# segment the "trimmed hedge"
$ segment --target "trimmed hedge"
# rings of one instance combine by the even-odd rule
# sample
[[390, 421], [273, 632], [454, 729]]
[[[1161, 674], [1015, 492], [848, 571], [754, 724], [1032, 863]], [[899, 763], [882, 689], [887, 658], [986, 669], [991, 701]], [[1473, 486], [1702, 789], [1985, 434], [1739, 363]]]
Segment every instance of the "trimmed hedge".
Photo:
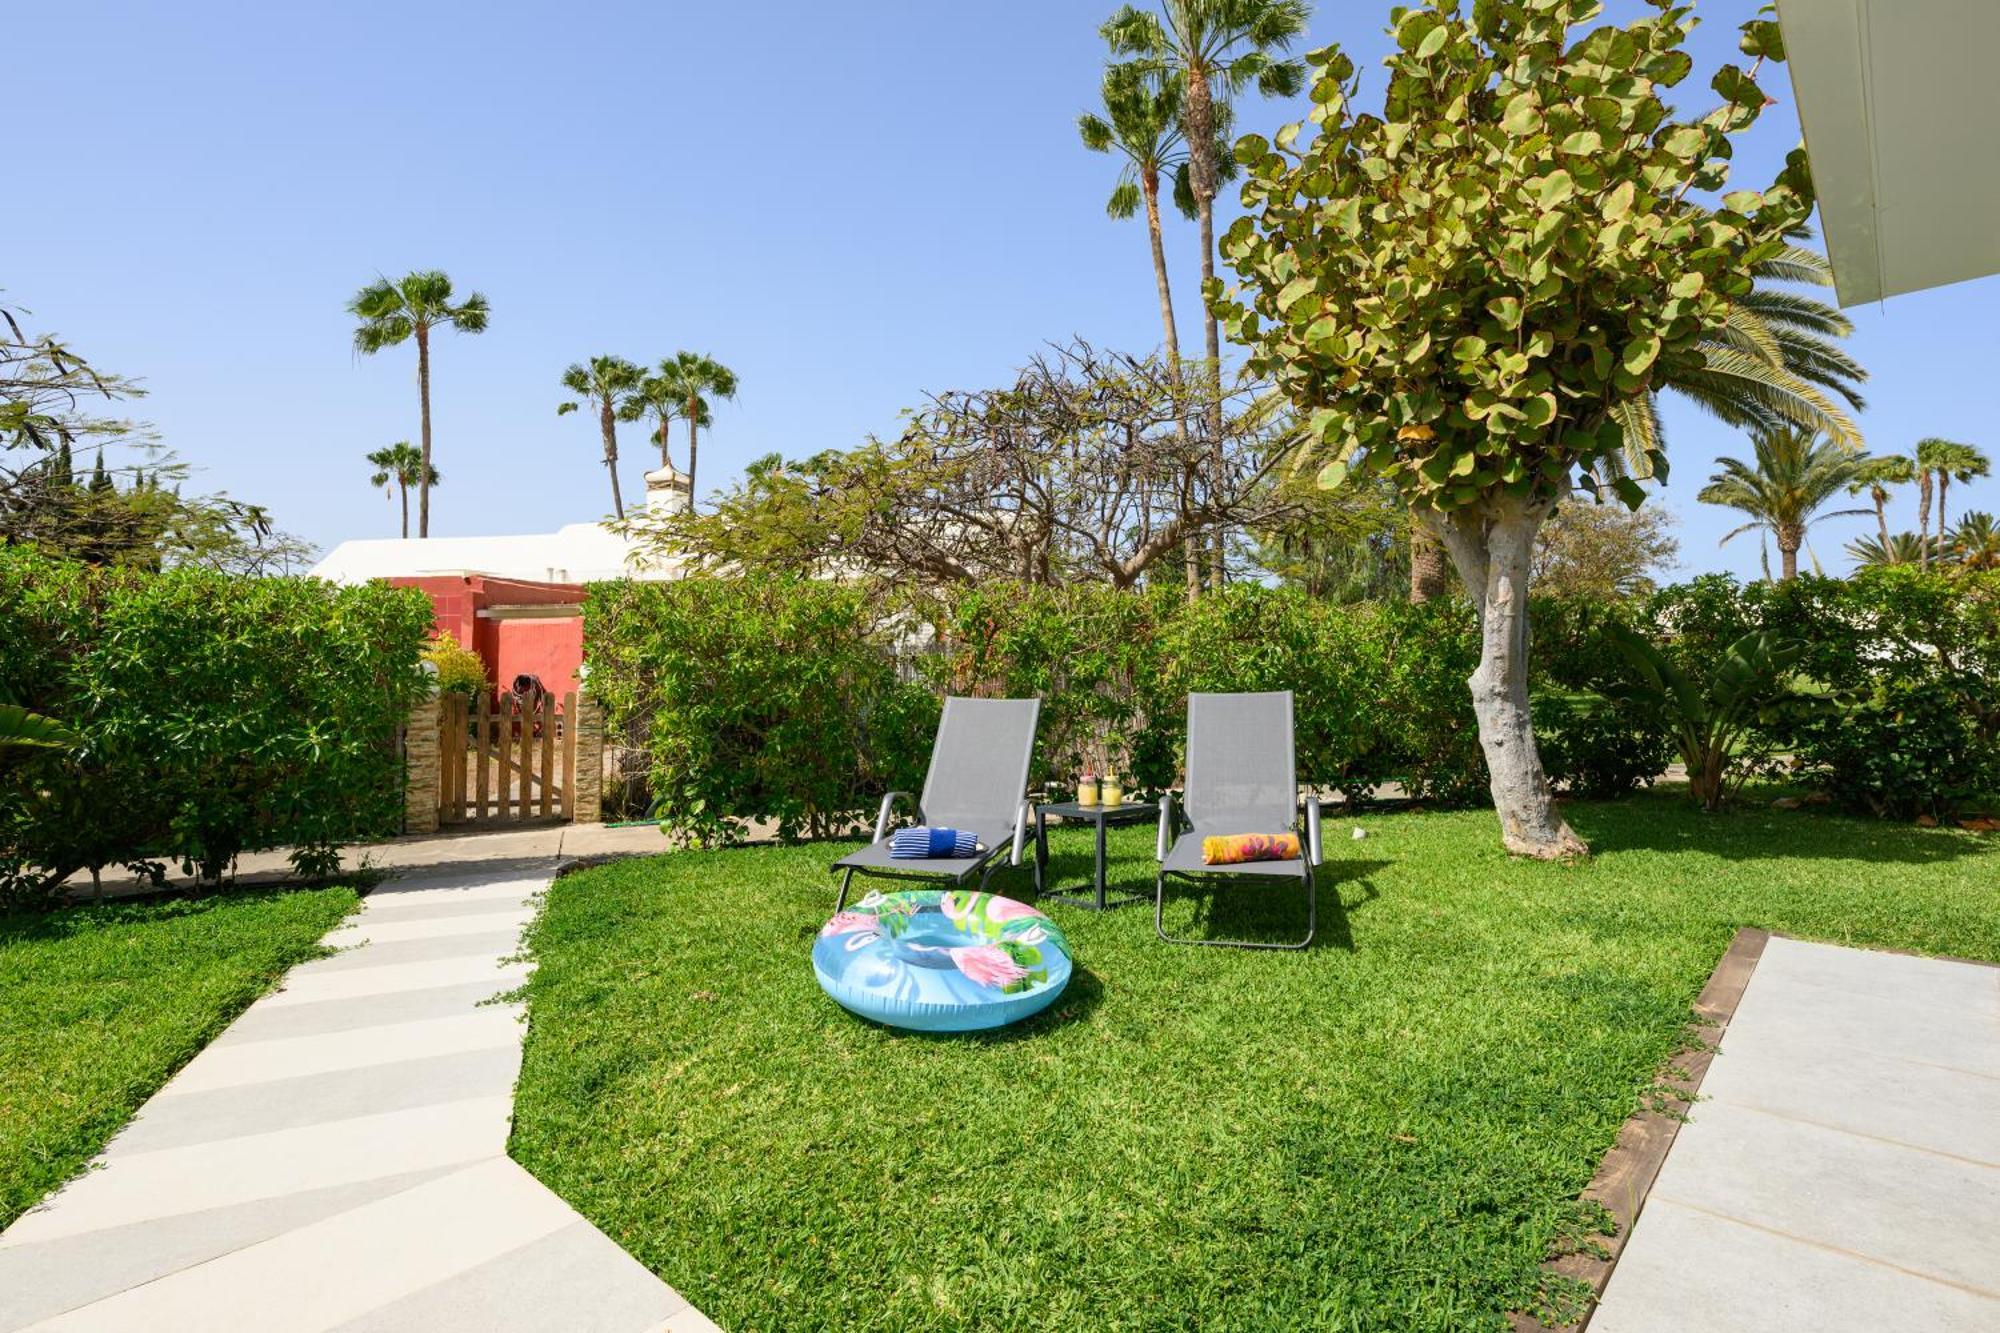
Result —
[[[588, 682], [615, 726], [647, 731], [655, 813], [669, 830], [709, 844], [733, 839], [756, 817], [776, 819], [782, 837], [825, 833], [870, 816], [882, 790], [920, 788], [940, 698], [947, 693], [1042, 697], [1043, 707], [1032, 786], [1062, 784], [1082, 768], [1110, 764], [1141, 791], [1175, 785], [1180, 770], [1187, 694], [1202, 691], [1293, 689], [1301, 780], [1359, 801], [1390, 780], [1424, 802], [1453, 803], [1484, 799], [1487, 782], [1465, 680], [1478, 660], [1472, 613], [1462, 604], [1341, 606], [1291, 590], [1244, 584], [1191, 605], [1171, 590], [1137, 593], [1094, 587], [977, 587], [946, 599], [876, 600], [862, 588], [798, 580], [700, 580], [592, 585], [584, 609]], [[1563, 642], [1588, 635], [1591, 611], [1551, 613], [1551, 641], [1536, 650], [1547, 671], [1538, 701], [1556, 784], [1597, 795], [1626, 790], [1659, 774], [1670, 755], [1664, 726], [1584, 707], [1613, 659]]]
[[0, 686], [12, 699], [61, 720], [84, 737], [75, 751], [13, 760], [0, 779], [0, 897], [43, 897], [74, 870], [173, 861], [216, 879], [243, 850], [291, 844], [301, 874], [330, 873], [342, 842], [395, 834], [401, 823], [403, 765], [396, 746], [397, 727], [428, 685], [418, 663], [431, 631], [431, 607], [418, 590], [339, 586], [304, 578], [250, 579], [188, 569], [157, 573], [99, 569], [0, 549]]

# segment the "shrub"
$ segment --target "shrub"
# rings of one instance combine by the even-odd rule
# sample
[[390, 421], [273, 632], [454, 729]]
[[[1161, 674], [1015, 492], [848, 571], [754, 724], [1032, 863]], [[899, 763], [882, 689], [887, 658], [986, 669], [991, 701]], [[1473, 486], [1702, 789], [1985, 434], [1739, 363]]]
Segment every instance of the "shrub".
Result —
[[396, 729], [426, 684], [417, 662], [432, 620], [422, 593], [376, 586], [341, 588], [311, 579], [249, 579], [190, 569], [159, 573], [96, 569], [0, 550], [0, 688], [26, 706], [63, 719], [82, 739], [72, 751], [10, 768], [0, 781], [0, 892], [17, 899], [44, 896], [76, 869], [175, 861], [215, 879], [246, 849], [292, 844], [305, 870], [325, 866], [338, 843], [396, 832], [401, 814], [402, 764], [395, 745]]
[[491, 686], [483, 659], [475, 652], [465, 647], [449, 634], [438, 630], [424, 648], [422, 658], [436, 668], [436, 684], [441, 692], [462, 694], [468, 701], [475, 701], [482, 695], [490, 692]]
[[789, 579], [599, 583], [589, 587], [584, 608], [587, 677], [614, 728], [640, 717], [647, 721], [655, 811], [665, 828], [708, 845], [739, 839], [753, 817], [774, 819], [781, 837], [822, 836], [871, 813], [883, 790], [920, 788], [939, 711], [933, 691], [901, 677], [894, 653], [896, 634], [856, 586]]

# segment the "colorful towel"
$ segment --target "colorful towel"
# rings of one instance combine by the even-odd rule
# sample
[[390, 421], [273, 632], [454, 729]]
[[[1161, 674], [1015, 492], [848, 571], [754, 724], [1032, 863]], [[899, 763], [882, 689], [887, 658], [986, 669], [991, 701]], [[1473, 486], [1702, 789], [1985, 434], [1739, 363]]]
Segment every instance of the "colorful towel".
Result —
[[1294, 860], [1300, 857], [1299, 839], [1295, 833], [1277, 834], [1247, 834], [1204, 837], [1202, 841], [1203, 862], [1209, 865], [1223, 865], [1262, 861]]
[[918, 826], [899, 830], [892, 834], [890, 856], [896, 859], [964, 858], [976, 855], [979, 849], [977, 836], [971, 832], [942, 827]]

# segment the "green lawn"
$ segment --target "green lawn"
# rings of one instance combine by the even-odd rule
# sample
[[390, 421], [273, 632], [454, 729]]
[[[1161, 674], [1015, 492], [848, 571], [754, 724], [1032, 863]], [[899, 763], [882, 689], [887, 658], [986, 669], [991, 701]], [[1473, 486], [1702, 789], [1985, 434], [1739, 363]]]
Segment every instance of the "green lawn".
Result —
[[[1500, 1329], [1503, 1311], [1545, 1299], [1539, 1266], [1553, 1239], [1589, 1224], [1575, 1200], [1644, 1088], [1681, 1040], [1691, 1003], [1737, 927], [2000, 960], [2000, 839], [1766, 810], [1705, 817], [1666, 795], [1569, 810], [1599, 855], [1576, 866], [1513, 863], [1500, 853], [1490, 813], [1392, 815], [1339, 821], [1330, 830], [1320, 946], [1295, 955], [1172, 947], [1155, 941], [1148, 909], [1098, 915], [1054, 904], [1080, 967], [1064, 999], [1018, 1029], [970, 1039], [900, 1035], [848, 1016], [819, 993], [808, 958], [813, 934], [832, 906], [828, 846], [685, 853], [603, 866], [559, 881], [531, 938], [539, 960], [513, 1142], [515, 1156], [726, 1328]], [[1258, 889], [1237, 889], [1202, 923], [1195, 897], [1169, 904], [1181, 927], [1225, 933], [1290, 925]], [[1150, 830], [1124, 829], [1114, 843], [1126, 878], [1149, 878]], [[1088, 835], [1061, 834], [1056, 872], [1072, 882], [1087, 872]], [[1025, 894], [1023, 871], [995, 883]]]
[[353, 889], [333, 888], [309, 891], [239, 892], [196, 900], [174, 899], [83, 906], [57, 912], [0, 915], [0, 1226], [4, 1226], [83, 1166], [150, 1095], [292, 965], [314, 954], [319, 938], [357, 905]]

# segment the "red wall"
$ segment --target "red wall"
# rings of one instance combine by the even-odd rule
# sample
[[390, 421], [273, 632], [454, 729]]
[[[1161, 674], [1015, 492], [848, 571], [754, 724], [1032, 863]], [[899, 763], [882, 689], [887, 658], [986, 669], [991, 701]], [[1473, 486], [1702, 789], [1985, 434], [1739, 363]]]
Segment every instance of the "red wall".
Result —
[[498, 690], [507, 690], [516, 674], [537, 674], [545, 687], [559, 695], [578, 686], [576, 672], [582, 661], [582, 622], [580, 613], [550, 618], [499, 619], [479, 616], [479, 611], [509, 607], [557, 605], [580, 606], [584, 593], [583, 585], [507, 579], [473, 574], [397, 577], [387, 580], [392, 586], [420, 588], [432, 601], [436, 628], [479, 654]]

